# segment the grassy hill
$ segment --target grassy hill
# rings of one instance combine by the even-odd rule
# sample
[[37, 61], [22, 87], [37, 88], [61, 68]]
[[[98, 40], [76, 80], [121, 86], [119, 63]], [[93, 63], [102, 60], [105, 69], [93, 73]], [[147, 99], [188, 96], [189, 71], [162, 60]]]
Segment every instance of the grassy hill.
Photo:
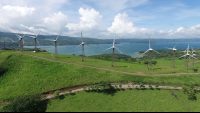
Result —
[[[122, 60], [116, 61], [116, 68], [110, 67], [111, 61], [104, 60], [100, 59], [89, 58], [87, 57], [85, 62], [81, 62], [81, 56], [65, 55], [60, 55], [56, 59], [51, 53], [45, 52], [41, 52], [35, 53], [27, 51], [23, 53], [38, 56], [54, 60], [80, 64], [102, 68], [110, 69], [119, 71], [132, 72], [142, 72], [148, 74], [153, 74], [146, 76], [142, 75], [126, 74], [111, 71], [107, 70], [98, 69], [71, 64], [67, 64], [55, 62], [50, 61], [36, 58], [20, 54], [21, 52], [18, 51], [14, 52], [9, 50], [5, 51], [1, 50], [0, 53], [0, 101], [12, 100], [18, 97], [33, 93], [38, 93], [42, 94], [44, 92], [55, 90], [70, 86], [86, 84], [93, 84], [98, 83], [101, 81], [132, 81], [136, 83], [167, 85], [176, 86], [181, 86], [185, 84], [191, 84], [196, 86], [194, 87], [200, 87], [200, 74], [196, 74], [191, 70], [185, 70], [184, 65], [185, 63], [181, 60], [177, 60], [177, 68], [170, 68], [171, 60], [163, 58], [157, 59], [158, 63], [153, 68], [155, 69], [152, 71], [146, 71], [146, 65], [137, 63], [130, 62], [126, 62]], [[166, 76], [154, 76], [154, 74], [158, 74], [161, 73], [174, 73], [174, 75]], [[113, 107], [104, 109], [107, 111], [115, 111]], [[182, 73], [185, 72], [187, 74], [178, 76], [176, 73]], [[134, 111], [141, 111], [142, 104], [140, 107]], [[64, 109], [62, 110], [69, 111], [76, 111], [72, 109]], [[47, 111], [53, 111], [50, 105]], [[77, 111], [83, 111], [84, 108], [80, 107], [80, 110], [77, 109]], [[188, 72], [194, 73], [194, 75], [187, 75]], [[102, 100], [98, 105], [104, 104]], [[83, 97], [78, 94], [80, 96], [76, 98], [85, 98]], [[94, 98], [99, 95], [94, 94]], [[135, 109], [127, 109], [127, 111], [133, 110]], [[124, 110], [123, 105], [120, 109]], [[77, 96], [72, 96], [71, 98], [75, 98]], [[196, 66], [200, 66], [197, 62]], [[101, 98], [105, 98], [102, 94]], [[141, 101], [146, 102], [146, 101], [142, 99]], [[155, 103], [156, 106], [160, 103]], [[86, 111], [89, 111], [88, 106]], [[131, 92], [125, 92], [124, 96], [125, 94]], [[88, 101], [89, 104], [93, 102]], [[95, 109], [91, 109], [92, 112]], [[54, 102], [59, 101], [58, 99]], [[117, 102], [115, 101], [109, 101], [112, 102]], [[72, 99], [68, 99], [71, 101], [72, 101]], [[179, 101], [177, 103], [181, 102], [183, 101]], [[54, 105], [52, 103], [52, 108]], [[157, 110], [154, 111], [159, 111], [159, 109]], [[84, 92], [83, 94], [86, 96]], [[157, 95], [156, 93], [153, 95]], [[179, 108], [175, 109], [178, 110]], [[128, 107], [132, 106], [127, 106]]]

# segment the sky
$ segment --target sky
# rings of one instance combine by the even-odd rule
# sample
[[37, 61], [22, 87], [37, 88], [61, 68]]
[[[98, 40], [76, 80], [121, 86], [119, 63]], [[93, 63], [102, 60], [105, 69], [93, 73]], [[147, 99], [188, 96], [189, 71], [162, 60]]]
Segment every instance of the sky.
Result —
[[103, 39], [113, 39], [116, 35], [116, 38], [149, 38], [149, 36], [152, 38], [164, 39], [193, 38], [200, 38], [200, 0], [0, 0], [0, 32], [6, 32], [19, 33], [37, 35], [40, 31], [40, 35], [59, 35], [62, 31], [61, 36], [80, 37], [82, 32], [83, 37]]

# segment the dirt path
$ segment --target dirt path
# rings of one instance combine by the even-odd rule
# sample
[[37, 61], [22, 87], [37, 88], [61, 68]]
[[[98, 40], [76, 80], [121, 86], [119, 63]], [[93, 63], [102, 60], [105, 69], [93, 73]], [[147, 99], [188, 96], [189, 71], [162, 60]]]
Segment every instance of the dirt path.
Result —
[[19, 54], [25, 55], [37, 58], [46, 60], [60, 63], [68, 64], [72, 64], [86, 67], [98, 69], [109, 71], [121, 73], [126, 74], [137, 75], [152, 76], [164, 76], [175, 75], [180, 76], [178, 75], [192, 74], [192, 75], [196, 74], [200, 74], [200, 73], [181, 73], [167, 74], [146, 74], [142, 72], [135, 73], [129, 72], [120, 71], [108, 69], [106, 68], [95, 67], [81, 64], [73, 63], [66, 62], [60, 61], [55, 60], [47, 58], [37, 56], [23, 53], [16, 53]]

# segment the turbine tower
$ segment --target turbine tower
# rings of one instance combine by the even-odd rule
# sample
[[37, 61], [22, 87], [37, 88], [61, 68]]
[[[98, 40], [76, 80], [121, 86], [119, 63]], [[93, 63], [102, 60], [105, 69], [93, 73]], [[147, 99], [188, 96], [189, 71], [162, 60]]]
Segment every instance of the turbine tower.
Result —
[[37, 35], [38, 36], [40, 32], [35, 36], [28, 36], [31, 37], [34, 39], [35, 45], [34, 43], [35, 47], [35, 51], [34, 51], [36, 54], [37, 50], [37, 46], [36, 48], [37, 44], [36, 46], [37, 39]]
[[175, 68], [175, 53], [177, 49], [176, 50], [175, 47], [176, 47], [179, 42], [174, 46], [174, 48], [168, 48], [169, 49], [173, 50], [173, 56], [171, 66], [173, 68]]
[[57, 40], [60, 35], [62, 32], [61, 30], [61, 33], [57, 36], [56, 40], [46, 39], [44, 40], [54, 41], [55, 43], [55, 57], [58, 58], [57, 55], [58, 51], [57, 53]]
[[189, 45], [188, 43], [188, 47], [185, 52], [186, 52], [186, 54], [180, 57], [179, 58], [179, 59], [183, 57], [186, 57], [186, 64], [185, 69], [188, 69], [188, 66], [189, 56], [193, 58], [195, 58], [193, 56], [189, 54], [190, 50], [189, 52]]
[[[196, 59], [194, 56], [196, 55], [194, 49], [193, 51], [193, 47], [191, 47], [192, 49], [191, 56], [193, 56], [192, 59], [193, 57], [192, 61], [193, 59], [192, 64], [193, 69], [194, 67], [194, 59]], [[190, 56], [189, 60], [191, 58]]]
[[152, 70], [152, 51], [156, 52], [156, 53], [160, 54], [160, 53], [152, 49], [150, 45], [150, 34], [149, 36], [149, 49], [145, 52], [141, 55], [143, 55], [149, 51], [149, 61], [147, 66], [147, 70]]
[[84, 63], [85, 59], [85, 54], [84, 49], [84, 45], [86, 45], [91, 46], [89, 45], [84, 43], [83, 41], [82, 34], [82, 30], [81, 32], [81, 37], [82, 41], [80, 45], [78, 45], [75, 49], [82, 45], [82, 56], [81, 54], [82, 58], [81, 61], [83, 61]]
[[114, 49], [115, 49], [121, 53], [122, 55], [123, 53], [121, 51], [114, 46], [115, 42], [115, 38], [114, 36], [113, 46], [103, 51], [105, 51], [111, 49], [113, 50], [112, 55], [112, 60], [111, 67], [115, 67], [115, 62]]
[[21, 36], [17, 34], [14, 34], [18, 37], [20, 44], [19, 43], [20, 47], [20, 51], [22, 52], [23, 50], [24, 43], [23, 39], [26, 34], [22, 36]]

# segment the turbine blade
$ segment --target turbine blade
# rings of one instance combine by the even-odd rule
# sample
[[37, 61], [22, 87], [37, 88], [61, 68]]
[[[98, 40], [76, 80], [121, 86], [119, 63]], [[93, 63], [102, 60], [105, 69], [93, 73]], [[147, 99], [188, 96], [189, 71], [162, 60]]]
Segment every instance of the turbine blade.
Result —
[[148, 49], [147, 51], [142, 54], [143, 55], [149, 51]]
[[81, 39], [83, 43], [82, 32], [81, 30], [81, 32]]
[[43, 40], [55, 41], [57, 40], [48, 39], [45, 39]]
[[172, 48], [164, 47], [168, 49], [174, 49]]
[[112, 47], [109, 48], [105, 50], [102, 51], [104, 51], [114, 48]]
[[115, 47], [115, 49], [117, 49], [122, 55], [123, 53]]
[[56, 42], [58, 38], [62, 32], [61, 30], [61, 33], [57, 36], [56, 40]]
[[175, 48], [179, 42], [173, 47]]
[[187, 55], [182, 55], [184, 56], [178, 57], [181, 58], [185, 56]]
[[190, 55], [190, 59], [191, 57], [195, 59], [196, 59], [194, 56]]
[[20, 38], [18, 34], [14, 34], [18, 37], [19, 40]]
[[160, 53], [154, 50], [153, 51], [155, 52], [159, 54], [160, 54]]
[[34, 36], [30, 36], [28, 37], [37, 38]]
[[93, 47], [91, 45], [87, 44], [85, 45], [87, 45], [91, 47]]
[[35, 36], [37, 37], [41, 31]]
[[77, 46], [74, 50], [82, 45], [81, 43], [79, 46]]
[[27, 34], [23, 35], [24, 38], [25, 35]]
[[114, 47], [115, 41], [115, 37], [117, 36], [114, 37], [113, 45]]

